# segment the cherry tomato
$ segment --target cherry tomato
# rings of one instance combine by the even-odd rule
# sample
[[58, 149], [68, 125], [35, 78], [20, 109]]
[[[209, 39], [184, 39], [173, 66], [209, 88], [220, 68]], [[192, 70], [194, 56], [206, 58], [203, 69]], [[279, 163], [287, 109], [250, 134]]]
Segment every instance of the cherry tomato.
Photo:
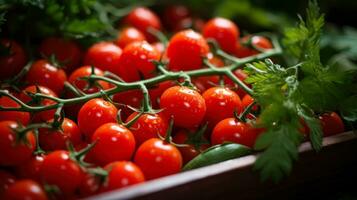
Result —
[[[157, 138], [159, 134], [164, 137], [165, 137], [168, 127], [168, 123], [166, 117], [165, 117], [161, 114], [147, 114], [145, 113], [140, 116], [132, 125], [130, 129], [134, 136], [135, 137], [136, 145], [139, 146], [144, 142], [149, 139], [153, 138]], [[138, 115], [138, 114], [139, 113], [135, 112], [130, 115], [126, 121], [127, 122], [128, 122]]]
[[151, 88], [149, 88], [149, 92], [152, 105], [154, 108], [158, 108], [159, 106], [159, 100], [163, 92], [170, 87], [174, 86], [176, 85], [174, 81], [164, 81], [155, 86]]
[[0, 198], [1, 198], [4, 191], [7, 190], [8, 187], [15, 182], [16, 179], [15, 176], [14, 176], [8, 172], [0, 169]]
[[130, 82], [141, 80], [143, 78], [152, 78], [155, 74], [154, 72], [156, 68], [152, 61], [159, 61], [161, 54], [153, 47], [145, 41], [140, 42], [134, 42], [128, 45], [124, 48], [123, 53], [119, 61], [118, 69], [119, 70], [115, 72], [125, 81]]
[[152, 42], [156, 40], [156, 37], [149, 32], [148, 31], [149, 27], [159, 30], [161, 29], [161, 24], [160, 20], [157, 15], [147, 8], [145, 7], [138, 7], [134, 9], [133, 9], [125, 19], [125, 22], [133, 26], [145, 34], [146, 40], [147, 38], [149, 42]]
[[67, 195], [71, 194], [78, 188], [82, 181], [84, 176], [81, 167], [74, 161], [70, 157], [69, 152], [62, 150], [57, 150], [59, 151], [54, 151], [46, 156], [44, 160], [42, 165], [41, 176], [43, 182], [48, 184], [57, 186], [60, 190], [62, 194]]
[[167, 56], [169, 60], [168, 68], [173, 71], [178, 71], [182, 70], [184, 71], [198, 69], [202, 67], [202, 58], [207, 56], [209, 52], [209, 47], [205, 39], [198, 33], [192, 30], [185, 30], [175, 34], [170, 40], [167, 49]]
[[183, 20], [190, 17], [190, 15], [191, 15], [189, 10], [186, 6], [182, 5], [171, 5], [173, 6], [168, 6], [164, 11], [163, 16], [162, 18], [164, 22], [166, 27], [167, 27], [171, 30], [178, 30], [175, 28], [179, 25], [176, 25], [181, 22]]
[[[33, 100], [27, 95], [27, 91], [29, 93], [35, 94], [36, 93], [41, 93], [49, 96], [56, 97], [57, 97], [56, 93], [55, 93], [51, 90], [48, 88], [43, 86], [39, 86], [37, 87], [33, 85], [31, 85], [24, 89], [22, 93], [20, 94], [20, 98], [23, 102], [27, 103]], [[51, 109], [51, 110], [42, 111], [34, 114], [33, 117], [33, 121], [36, 122], [47, 121], [53, 118], [56, 110], [55, 109]], [[43, 99], [38, 102], [31, 102], [35, 105], [49, 106], [50, 105], [56, 104], [56, 102], [52, 100], [48, 99]]]
[[11, 200], [46, 200], [48, 199], [46, 194], [42, 187], [36, 182], [32, 180], [26, 179], [24, 180], [19, 180], [17, 181], [13, 184], [6, 190], [4, 195], [4, 199]]
[[103, 186], [100, 191], [106, 191], [123, 188], [132, 185], [144, 182], [145, 180], [144, 175], [140, 168], [135, 164], [129, 161], [116, 161], [118, 162], [113, 162], [107, 165], [105, 168], [108, 172], [108, 180]]
[[123, 49], [129, 44], [133, 42], [141, 41], [145, 41], [146, 40], [145, 36], [142, 32], [137, 29], [133, 27], [127, 27], [122, 30], [118, 36], [117, 41], [116, 39], [116, 44]]
[[24, 136], [23, 140], [17, 142], [17, 134], [14, 129], [19, 128], [19, 125], [14, 121], [1, 121], [0, 124], [0, 166], [15, 166], [23, 163], [29, 160], [31, 157], [36, 145], [35, 138], [32, 132], [28, 131]]
[[219, 122], [214, 128], [211, 137], [211, 141], [212, 145], [221, 144], [224, 142], [234, 142], [240, 144], [245, 145], [249, 147], [253, 147], [258, 136], [263, 130], [263, 129], [254, 127], [248, 123], [241, 122], [234, 118], [228, 118]]
[[129, 90], [127, 91], [118, 93], [113, 96], [113, 101], [122, 105], [120, 108], [124, 117], [125, 118], [129, 116], [133, 111], [127, 107], [125, 106], [127, 105], [135, 108], [139, 108], [140, 107], [142, 102], [143, 96], [142, 92], [139, 90]]
[[[74, 146], [82, 142], [81, 141], [82, 136], [80, 131], [76, 123], [68, 118], [64, 118], [64, 119], [61, 125], [58, 129], [46, 128], [39, 129], [39, 140], [41, 148], [47, 151], [59, 150], [63, 150], [67, 149], [67, 143], [69, 142], [73, 144]], [[53, 122], [53, 119], [48, 121], [49, 122]]]
[[135, 155], [134, 162], [140, 167], [144, 174], [146, 179], [149, 180], [173, 174], [180, 172], [182, 164], [182, 157], [178, 149], [174, 146], [161, 140], [156, 138], [153, 138], [146, 141], [141, 145], [139, 147]]
[[16, 175], [21, 178], [24, 179], [31, 179], [37, 181], [41, 181], [40, 171], [45, 157], [44, 155], [36, 155], [26, 162], [16, 167]]
[[86, 173], [84, 176], [83, 180], [80, 185], [78, 191], [78, 196], [82, 198], [91, 196], [96, 194], [98, 191], [100, 187], [101, 182], [100, 177], [89, 173]]
[[73, 69], [79, 65], [81, 61], [82, 52], [79, 46], [75, 41], [62, 38], [54, 37], [51, 37], [44, 39], [41, 44], [39, 50], [41, 54], [48, 58], [49, 57], [53, 55], [54, 55], [57, 60], [66, 67], [66, 71], [69, 72], [73, 71]]
[[159, 42], [156, 42], [151, 44], [153, 48], [154, 48], [160, 53], [160, 57], [162, 57], [165, 51], [165, 45], [163, 43]]
[[52, 65], [52, 64], [47, 61], [42, 59], [37, 61], [33, 63], [28, 73], [27, 72], [26, 80], [29, 84], [34, 85], [41, 85], [47, 87], [52, 90], [57, 94], [60, 94], [64, 87], [64, 84], [67, 79], [66, 73], [61, 69]]
[[[24, 125], [26, 125], [29, 123], [30, 119], [30, 115], [28, 112], [12, 111], [0, 111], [0, 121], [6, 121], [8, 120], [13, 121], [17, 121]], [[4, 97], [0, 97], [0, 106], [5, 107], [12, 107], [17, 108], [15, 107], [20, 107], [20, 105], [9, 97], [3, 96]]]
[[84, 58], [84, 64], [87, 65], [92, 65], [104, 71], [106, 71], [115, 72], [117, 69], [122, 52], [122, 49], [111, 42], [100, 42], [93, 45], [88, 49], [86, 54]]
[[[246, 108], [251, 104], [254, 102], [254, 98], [252, 97], [248, 94], [247, 94], [243, 97], [242, 101], [242, 105], [245, 109]], [[255, 105], [252, 107], [252, 111], [257, 111], [259, 109], [258, 106], [259, 105]]]
[[14, 76], [19, 73], [26, 64], [27, 60], [27, 57], [23, 48], [16, 42], [12, 40], [5, 39], [1, 39], [0, 42], [0, 46], [2, 46], [5, 48], [9, 48], [9, 54], [5, 55], [0, 55], [0, 79], [3, 80], [7, 78], [10, 78]]
[[[246, 43], [250, 40], [252, 46], [254, 46], [265, 50], [272, 49], [273, 47], [272, 43], [266, 38], [262, 36], [246, 36], [242, 38], [241, 43]], [[245, 46], [240, 44], [239, 43], [236, 47], [235, 55], [240, 58], [248, 57], [251, 56], [255, 55], [259, 53], [258, 51], [250, 47]]]
[[206, 38], [211, 38], [215, 40], [219, 45], [221, 49], [229, 53], [233, 53], [236, 49], [236, 43], [238, 42], [239, 34], [239, 30], [237, 26], [231, 21], [227, 19], [218, 17], [212, 19], [206, 23], [203, 29], [203, 36]]
[[175, 125], [180, 127], [187, 128], [192, 128], [198, 126], [202, 121], [205, 115], [206, 111], [206, 107], [204, 99], [198, 92], [194, 90], [187, 87], [181, 86], [173, 86], [164, 91], [160, 99], [160, 106], [163, 110], [164, 114], [169, 118], [173, 115], [174, 123]]
[[115, 123], [107, 123], [100, 126], [94, 133], [92, 137], [92, 142], [98, 141], [92, 150], [92, 154], [96, 163], [103, 166], [111, 162], [123, 160], [130, 160], [135, 149], [135, 140], [134, 136], [131, 131], [122, 125]]
[[205, 117], [209, 124], [214, 125], [220, 121], [226, 118], [233, 117], [234, 115], [234, 111], [238, 112], [239, 114], [242, 110], [242, 104], [240, 99], [238, 95], [233, 91], [228, 88], [222, 87], [212, 87], [204, 92], [202, 96], [203, 96], [207, 108], [206, 115]]
[[321, 122], [322, 129], [324, 136], [329, 136], [338, 134], [344, 132], [344, 126], [343, 122], [338, 114], [334, 112], [330, 112], [332, 113], [325, 113], [319, 116], [320, 124]]
[[87, 140], [91, 140], [93, 134], [97, 128], [104, 124], [112, 122], [116, 122], [117, 113], [118, 111], [116, 107], [112, 104], [109, 102], [102, 99], [96, 98], [90, 100], [83, 105], [78, 114], [78, 125], [80, 129], [85, 135]]

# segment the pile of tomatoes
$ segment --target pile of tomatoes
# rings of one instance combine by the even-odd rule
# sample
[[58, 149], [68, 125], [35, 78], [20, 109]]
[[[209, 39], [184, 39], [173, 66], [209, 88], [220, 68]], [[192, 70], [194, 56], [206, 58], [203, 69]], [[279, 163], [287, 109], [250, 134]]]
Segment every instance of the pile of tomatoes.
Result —
[[[257, 137], [264, 132], [264, 128], [256, 125], [258, 121], [252, 113], [259, 113], [259, 105], [254, 106], [251, 113], [245, 117], [251, 120], [242, 121], [235, 116], [242, 112], [255, 100], [226, 77], [206, 76], [192, 79], [192, 86], [183, 86], [181, 81], [164, 81], [148, 89], [151, 101], [152, 111], [147, 113], [140, 113], [143, 95], [141, 90], [131, 90], [100, 98], [95, 98], [83, 103], [64, 106], [64, 112], [58, 117], [56, 109], [30, 113], [25, 111], [0, 111], [0, 199], [48, 199], [52, 197], [59, 199], [73, 199], [85, 197], [135, 184], [180, 172], [183, 165], [210, 146], [228, 141], [238, 143], [252, 148]], [[225, 60], [212, 54], [208, 40], [214, 40], [222, 50], [231, 55], [241, 58], [258, 54], [260, 50], [274, 48], [268, 38], [251, 35], [240, 38], [239, 28], [232, 21], [222, 18], [214, 18], [205, 22], [201, 19], [193, 17], [188, 9], [182, 6], [172, 6], [165, 10], [162, 17], [166, 30], [174, 32], [167, 45], [157, 40], [155, 32], [164, 31], [161, 20], [154, 12], [144, 7], [135, 8], [122, 20], [117, 40], [99, 42], [84, 51], [75, 41], [57, 37], [45, 38], [38, 47], [38, 58], [32, 62], [27, 73], [16, 82], [25, 83], [13, 89], [12, 84], [3, 84], [8, 93], [30, 106], [48, 106], [56, 104], [56, 98], [68, 99], [76, 97], [76, 93], [87, 95], [113, 88], [113, 84], [103, 80], [95, 81], [82, 79], [92, 74], [99, 76], [108, 76], [119, 77], [121, 81], [130, 82], [153, 78], [159, 73], [156, 69], [155, 61], [166, 62], [168, 71], [185, 71], [199, 69], [205, 67], [202, 59], [207, 59], [213, 66], [222, 67], [226, 65]], [[29, 61], [23, 46], [12, 40], [1, 38], [1, 44], [7, 51], [5, 56], [0, 57], [0, 80], [11, 80], [22, 70]], [[339, 116], [335, 113], [321, 115], [321, 120], [325, 134], [330, 135], [343, 132], [344, 126]], [[20, 102], [3, 94], [0, 98], [0, 107], [20, 107]], [[243, 82], [248, 75], [238, 68], [234, 73]], [[53, 98], [37, 98], [34, 93], [39, 93]], [[71, 85], [77, 92], [67, 89], [66, 85]], [[302, 127], [302, 132], [308, 133], [307, 127]], [[118, 120], [118, 113], [125, 121]]]

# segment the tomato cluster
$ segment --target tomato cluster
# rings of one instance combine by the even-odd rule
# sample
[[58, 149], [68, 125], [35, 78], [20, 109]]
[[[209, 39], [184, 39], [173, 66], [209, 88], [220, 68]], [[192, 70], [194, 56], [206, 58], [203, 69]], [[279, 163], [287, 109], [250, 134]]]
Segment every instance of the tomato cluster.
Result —
[[[108, 77], [129, 83], [156, 77], [160, 73], [157, 69], [156, 62], [167, 63], [166, 71], [185, 71], [205, 68], [205, 59], [217, 68], [223, 67], [227, 64], [225, 60], [213, 54], [209, 40], [213, 42], [228, 54], [241, 58], [258, 54], [274, 47], [269, 39], [258, 35], [248, 35], [240, 38], [240, 30], [234, 22], [223, 18], [214, 18], [204, 23], [202, 19], [194, 17], [185, 6], [170, 6], [162, 14], [163, 23], [155, 13], [144, 7], [135, 8], [125, 18], [115, 41], [101, 41], [84, 50], [75, 41], [63, 38], [53, 37], [44, 39], [40, 45], [38, 55], [43, 56], [32, 63], [27, 73], [18, 81], [27, 83], [13, 89], [11, 85], [6, 88], [13, 98], [5, 95], [0, 97], [0, 107], [18, 108], [21, 104], [15, 98], [30, 106], [50, 106], [56, 104], [56, 97], [66, 99], [103, 92], [103, 98], [93, 98], [82, 104], [65, 105], [59, 117], [57, 108], [32, 113], [24, 111], [0, 111], [0, 198], [9, 199], [47, 199], [51, 197], [60, 199], [81, 198], [120, 188], [180, 172], [183, 165], [192, 159], [210, 146], [230, 142], [238, 143], [253, 148], [257, 137], [264, 132], [264, 127], [260, 127], [256, 115], [259, 111], [259, 105], [254, 105], [249, 113], [243, 112], [254, 102], [254, 98], [227, 77], [215, 75], [193, 78], [191, 84], [181, 80], [174, 81], [168, 80], [147, 88], [150, 97], [152, 109], [143, 113], [140, 109], [145, 95], [139, 90], [131, 90], [108, 96], [103, 91], [114, 88], [113, 84], [104, 80], [90, 80], [88, 76]], [[2, 39], [0, 43], [9, 51], [0, 57], [0, 76], [3, 80], [12, 78], [22, 70], [28, 61], [24, 48], [14, 40]], [[344, 128], [343, 123], [337, 113], [324, 113], [320, 117], [322, 127], [326, 136], [343, 132]], [[169, 30], [175, 32], [166, 46], [154, 36], [153, 31]], [[233, 72], [237, 78], [244, 82], [248, 75], [239, 69]], [[309, 130], [302, 121], [301, 132], [308, 134]], [[45, 95], [50, 98], [40, 98], [38, 94]]]

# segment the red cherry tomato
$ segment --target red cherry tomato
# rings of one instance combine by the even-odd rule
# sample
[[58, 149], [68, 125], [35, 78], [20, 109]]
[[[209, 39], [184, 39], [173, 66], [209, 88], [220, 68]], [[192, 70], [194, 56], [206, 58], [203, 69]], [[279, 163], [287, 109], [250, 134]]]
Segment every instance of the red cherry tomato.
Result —
[[158, 108], [159, 106], [159, 100], [163, 92], [167, 89], [171, 87], [176, 85], [177, 84], [173, 81], [166, 81], [162, 82], [152, 88], [149, 89], [149, 92], [152, 105], [154, 108]]
[[[140, 116], [132, 125], [130, 129], [134, 136], [135, 137], [136, 145], [139, 146], [144, 142], [149, 139], [153, 138], [157, 138], [159, 134], [164, 137], [165, 137], [168, 127], [168, 123], [166, 117], [160, 114], [147, 114], [145, 113]], [[138, 114], [139, 113], [135, 112], [130, 115], [126, 121], [127, 122], [128, 122], [138, 115]]]
[[43, 155], [36, 155], [26, 162], [16, 167], [16, 175], [21, 178], [24, 179], [31, 179], [37, 181], [41, 181], [41, 177], [40, 173], [41, 169], [45, 156]]
[[233, 117], [234, 115], [234, 111], [238, 112], [239, 114], [242, 110], [242, 104], [240, 99], [238, 95], [233, 91], [228, 88], [222, 87], [212, 87], [204, 92], [202, 96], [203, 96], [207, 108], [206, 115], [205, 117], [209, 124], [213, 126], [220, 121], [226, 118]]
[[113, 101], [122, 105], [120, 108], [122, 112], [124, 118], [128, 117], [133, 111], [127, 107], [125, 106], [127, 105], [135, 108], [139, 108], [140, 107], [142, 102], [143, 96], [142, 92], [139, 90], [131, 90], [127, 91], [118, 93], [113, 96]]
[[[47, 87], [41, 86], [35, 87], [37, 86], [31, 85], [24, 89], [22, 93], [20, 94], [20, 98], [23, 102], [27, 103], [31, 101], [32, 99], [27, 95], [27, 91], [29, 93], [35, 94], [36, 93], [41, 93], [49, 96], [56, 97], [57, 97], [56, 93], [55, 93]], [[33, 121], [36, 122], [40, 122], [47, 121], [53, 118], [56, 110], [55, 109], [51, 109], [51, 110], [42, 111], [34, 114], [33, 117]], [[36, 105], [38, 105], [47, 106], [52, 105], [56, 103], [55, 101], [48, 99], [43, 99], [39, 101], [41, 102], [32, 102]], [[39, 90], [40, 91], [37, 91], [37, 87]]]
[[[245, 43], [249, 41], [249, 38], [251, 41], [251, 45], [265, 50], [272, 49], [273, 47], [272, 43], [266, 38], [262, 36], [246, 36], [242, 38], [241, 43]], [[245, 45], [237, 44], [236, 47], [235, 55], [240, 58], [248, 57], [251, 56], [255, 55], [259, 53], [258, 51], [252, 48], [244, 46]]]
[[112, 104], [109, 102], [102, 99], [96, 98], [85, 103], [80, 110], [78, 114], [78, 125], [80, 129], [85, 135], [87, 140], [91, 140], [93, 134], [97, 128], [104, 124], [112, 122], [116, 122], [117, 113], [118, 111], [116, 107]]
[[14, 176], [10, 173], [6, 171], [0, 169], [0, 198], [1, 198], [4, 191], [7, 190], [8, 187], [14, 183], [16, 179], [15, 176]]
[[133, 27], [127, 27], [122, 30], [118, 36], [117, 41], [116, 39], [116, 44], [123, 49], [129, 44], [133, 42], [141, 41], [145, 41], [146, 40], [145, 36], [142, 32], [137, 29]]
[[13, 200], [46, 200], [48, 199], [46, 194], [42, 187], [36, 182], [32, 180], [26, 179], [24, 180], [19, 180], [17, 181], [13, 184], [6, 190], [4, 195], [4, 199]]
[[229, 53], [233, 53], [236, 49], [236, 44], [238, 40], [239, 36], [239, 30], [237, 26], [231, 21], [227, 19], [217, 17], [219, 18], [214, 18], [207, 22], [204, 27], [203, 30], [203, 36], [206, 38], [211, 38], [215, 40], [223, 50]]
[[172, 116], [174, 120], [174, 125], [185, 128], [190, 128], [197, 127], [202, 121], [205, 115], [206, 111], [206, 107], [205, 102], [202, 96], [196, 91], [187, 87], [181, 86], [175, 86], [167, 89], [162, 95], [160, 99], [160, 107], [165, 110], [162, 112], [169, 118]]
[[142, 170], [144, 174], [146, 179], [149, 180], [173, 174], [180, 172], [182, 164], [182, 157], [178, 149], [174, 146], [161, 140], [156, 138], [152, 138], [143, 143], [137, 150], [135, 156], [134, 161]]
[[98, 191], [100, 187], [101, 183], [100, 177], [89, 173], [86, 173], [84, 176], [83, 180], [80, 185], [78, 190], [78, 194], [80, 198], [88, 197], [91, 196], [95, 195]]
[[198, 33], [192, 30], [185, 30], [175, 34], [170, 40], [167, 49], [167, 56], [169, 60], [168, 66], [170, 70], [177, 71], [183, 70], [184, 71], [198, 69], [202, 67], [202, 58], [207, 56], [209, 52], [209, 47], [205, 39]]
[[17, 141], [17, 134], [14, 129], [19, 128], [19, 125], [14, 121], [1, 121], [0, 124], [0, 166], [15, 166], [23, 163], [29, 160], [31, 157], [36, 145], [35, 138], [31, 131], [25, 133], [24, 138], [22, 138], [26, 141]]
[[73, 71], [80, 63], [82, 54], [81, 50], [79, 46], [75, 41], [62, 38], [53, 37], [49, 37], [49, 38], [44, 39], [41, 44], [39, 50], [41, 54], [47, 57], [54, 55], [57, 60], [66, 67], [66, 71], [69, 72]]
[[[0, 121], [6, 121], [8, 120], [13, 121], [17, 121], [24, 125], [26, 125], [29, 123], [30, 119], [30, 115], [28, 112], [12, 111], [0, 111]], [[20, 105], [10, 98], [5, 96], [1, 97], [0, 98], [0, 106], [5, 107], [12, 107], [17, 108], [15, 107], [20, 107]]]
[[[254, 98], [252, 97], [248, 94], [247, 94], [243, 97], [242, 102], [242, 104], [244, 108], [246, 108], [251, 104], [254, 102]], [[257, 111], [259, 109], [258, 106], [259, 105], [255, 105], [252, 107], [252, 111]]]
[[149, 32], [148, 31], [149, 27], [159, 30], [161, 29], [161, 24], [160, 20], [156, 14], [147, 8], [145, 7], [138, 7], [134, 9], [133, 9], [126, 18], [125, 21], [126, 23], [131, 25], [138, 29], [145, 34], [146, 40], [147, 38], [149, 42], [152, 42], [156, 40], [156, 37]]
[[84, 59], [84, 64], [87, 65], [92, 65], [104, 71], [106, 71], [115, 72], [117, 69], [122, 52], [122, 49], [111, 42], [100, 42], [95, 44], [88, 49]]
[[245, 145], [249, 147], [253, 147], [258, 136], [263, 130], [264, 129], [259, 128], [255, 128], [251, 125], [248, 123], [241, 122], [234, 118], [228, 118], [219, 122], [214, 128], [211, 137], [211, 141], [212, 145], [221, 144], [224, 142], [234, 142], [240, 144]]
[[64, 83], [67, 79], [66, 73], [64, 72], [65, 71], [54, 66], [47, 61], [42, 59], [37, 61], [33, 63], [28, 73], [27, 72], [26, 80], [29, 84], [34, 85], [41, 85], [49, 88], [55, 92], [56, 94], [60, 94], [64, 87]]
[[154, 76], [155, 66], [151, 61], [158, 61], [161, 55], [157, 50], [145, 41], [141, 42], [134, 42], [126, 46], [120, 59], [118, 67], [116, 72], [124, 81], [131, 82], [140, 80], [143, 78], [150, 78]]
[[78, 188], [82, 181], [84, 176], [81, 167], [77, 163], [70, 158], [69, 152], [63, 150], [59, 150], [51, 153], [46, 156], [44, 160], [42, 165], [41, 176], [43, 182], [48, 184], [57, 186], [60, 190], [63, 195], [68, 195], [72, 194]]
[[332, 113], [325, 113], [320, 116], [319, 117], [322, 128], [322, 129], [324, 136], [329, 136], [338, 134], [344, 132], [344, 125], [342, 120], [338, 114], [334, 112], [330, 112]]
[[190, 15], [191, 15], [189, 10], [186, 6], [182, 5], [171, 5], [173, 6], [168, 6], [164, 11], [163, 16], [162, 18], [164, 22], [166, 27], [167, 27], [171, 30], [177, 30], [176, 28], [178, 23], [186, 18], [190, 17]]
[[163, 55], [165, 51], [165, 47], [163, 43], [159, 42], [156, 42], [151, 44], [153, 48], [154, 48], [159, 52], [161, 57], [163, 56], [161, 55]]
[[5, 39], [1, 39], [0, 42], [0, 46], [4, 46], [5, 48], [9, 48], [9, 54], [7, 55], [0, 55], [0, 79], [3, 80], [7, 78], [10, 78], [14, 76], [19, 73], [26, 64], [27, 60], [27, 57], [23, 48], [16, 42], [12, 40]]
[[135, 140], [134, 136], [131, 131], [122, 125], [115, 123], [107, 123], [100, 126], [94, 133], [92, 137], [92, 142], [98, 141], [92, 150], [92, 154], [94, 159], [96, 163], [103, 166], [111, 162], [123, 160], [130, 160], [135, 149]]
[[101, 189], [103, 191], [109, 191], [111, 190], [123, 188], [128, 186], [144, 182], [145, 180], [144, 176], [140, 168], [135, 164], [131, 162], [127, 161], [116, 161], [118, 162], [113, 162], [107, 165], [105, 168], [108, 172], [108, 180], [103, 186]]

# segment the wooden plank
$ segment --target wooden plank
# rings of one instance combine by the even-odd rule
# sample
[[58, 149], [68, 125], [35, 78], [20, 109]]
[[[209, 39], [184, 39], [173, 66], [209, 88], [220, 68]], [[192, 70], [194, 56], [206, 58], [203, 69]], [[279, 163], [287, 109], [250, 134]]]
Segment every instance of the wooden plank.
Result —
[[291, 175], [283, 181], [278, 184], [267, 182], [261, 183], [258, 174], [252, 171], [252, 167], [258, 155], [251, 155], [182, 173], [165, 177], [122, 189], [95, 196], [89, 199], [175, 199], [192, 199], [196, 198], [203, 199], [219, 199], [232, 197], [242, 199], [251, 199], [262, 198], [279, 193], [283, 196], [288, 196], [292, 194], [297, 186], [330, 177], [337, 172], [344, 170], [356, 163], [357, 163], [357, 157], [355, 153], [357, 149], [357, 137], [351, 131], [331, 137], [325, 138], [323, 142], [324, 147], [321, 152], [317, 153], [312, 150], [309, 143], [303, 143], [299, 149], [300, 153], [299, 161], [295, 163], [293, 171]]

